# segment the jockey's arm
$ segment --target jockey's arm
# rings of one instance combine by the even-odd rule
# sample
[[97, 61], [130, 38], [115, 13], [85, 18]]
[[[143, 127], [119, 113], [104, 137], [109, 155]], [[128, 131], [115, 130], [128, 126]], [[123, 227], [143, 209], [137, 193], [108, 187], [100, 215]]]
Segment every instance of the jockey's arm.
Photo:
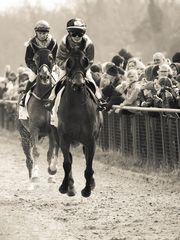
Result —
[[66, 47], [64, 43], [62, 42], [59, 46], [56, 57], [56, 62], [58, 66], [59, 66], [61, 70], [65, 70], [65, 68], [66, 62], [69, 56], [69, 52]]
[[87, 59], [88, 57], [89, 63], [89, 67], [87, 68], [90, 68], [94, 61], [94, 46], [91, 42], [87, 47], [85, 51], [86, 55]]
[[25, 59], [25, 61], [28, 68], [30, 68], [35, 74], [37, 71], [36, 66], [34, 61], [33, 60], [34, 54], [32, 49], [30, 45], [26, 48]]

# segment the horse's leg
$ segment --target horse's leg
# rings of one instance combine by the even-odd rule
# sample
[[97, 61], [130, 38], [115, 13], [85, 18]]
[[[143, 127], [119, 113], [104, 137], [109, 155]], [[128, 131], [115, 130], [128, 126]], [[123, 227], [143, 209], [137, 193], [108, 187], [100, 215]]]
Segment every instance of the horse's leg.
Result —
[[32, 176], [33, 161], [31, 155], [31, 141], [30, 134], [23, 125], [20, 121], [19, 119], [18, 122], [17, 127], [21, 137], [21, 142], [24, 154], [25, 154], [26, 158], [26, 165], [28, 170], [29, 178], [30, 180]]
[[59, 147], [56, 141], [52, 130], [49, 135], [49, 148], [47, 154], [47, 159], [49, 167], [48, 168], [48, 173], [51, 175], [55, 175], [57, 171], [57, 163]]
[[64, 172], [65, 173], [63, 181], [60, 187], [59, 186], [59, 191], [63, 194], [67, 193], [69, 197], [70, 196], [74, 196], [76, 192], [74, 186], [74, 180], [72, 176], [72, 155], [69, 151], [70, 146], [69, 142], [68, 144], [63, 141], [63, 139], [61, 139], [61, 149], [63, 154], [64, 160], [63, 164]]
[[89, 197], [91, 195], [91, 191], [95, 186], [95, 182], [93, 176], [94, 172], [92, 167], [93, 159], [95, 151], [95, 141], [91, 141], [93, 142], [87, 146], [84, 146], [84, 150], [86, 162], [86, 168], [84, 174], [86, 180], [86, 184], [84, 189], [81, 192], [82, 196], [85, 197]]
[[58, 156], [59, 146], [56, 141], [54, 137], [53, 132], [51, 132], [49, 136], [49, 148], [47, 154], [48, 168], [48, 172], [50, 175], [48, 179], [48, 182], [53, 183], [55, 183], [56, 182], [54, 176], [56, 174], [57, 170], [57, 164]]
[[37, 146], [38, 140], [38, 136], [39, 132], [38, 128], [32, 127], [34, 128], [30, 129], [32, 142], [32, 153], [34, 162], [33, 163], [32, 181], [34, 182], [38, 181], [39, 176], [38, 171], [38, 166], [37, 161], [39, 157], [39, 154]]

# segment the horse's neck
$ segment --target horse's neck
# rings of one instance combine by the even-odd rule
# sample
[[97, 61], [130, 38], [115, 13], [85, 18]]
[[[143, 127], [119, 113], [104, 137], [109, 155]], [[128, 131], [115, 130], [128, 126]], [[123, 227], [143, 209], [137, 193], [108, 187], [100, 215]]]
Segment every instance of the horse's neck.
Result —
[[[50, 91], [51, 85], [52, 84], [44, 85], [37, 83], [33, 91], [38, 97], [43, 98], [44, 97], [44, 93], [45, 94], [49, 91], [49, 95], [50, 93], [49, 89]], [[48, 97], [47, 95], [46, 97]]]
[[68, 106], [72, 109], [74, 105], [75, 106], [78, 105], [79, 107], [79, 108], [84, 105], [86, 104], [87, 100], [89, 97], [89, 95], [86, 89], [84, 88], [80, 91], [74, 91], [71, 87], [67, 85], [65, 91], [64, 95], [65, 95], [64, 97], [66, 98], [66, 102]]

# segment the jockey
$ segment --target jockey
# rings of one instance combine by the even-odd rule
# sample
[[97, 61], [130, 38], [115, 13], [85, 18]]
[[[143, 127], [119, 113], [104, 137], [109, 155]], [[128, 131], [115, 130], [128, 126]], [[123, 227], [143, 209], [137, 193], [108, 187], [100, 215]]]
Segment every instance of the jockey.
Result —
[[28, 81], [21, 100], [20, 101], [19, 105], [24, 106], [25, 98], [26, 94], [31, 88], [34, 85], [37, 74], [37, 70], [38, 70], [34, 61], [34, 56], [37, 51], [42, 48], [46, 48], [50, 50], [52, 53], [54, 60], [56, 59], [56, 55], [58, 46], [56, 41], [53, 38], [49, 32], [50, 28], [49, 24], [47, 21], [43, 20], [39, 20], [35, 25], [34, 29], [35, 31], [35, 36], [29, 40], [26, 50], [25, 57], [25, 61], [27, 66], [31, 71], [31, 76]]
[[66, 65], [67, 60], [71, 51], [74, 47], [77, 47], [83, 50], [85, 54], [89, 61], [89, 68], [86, 74], [87, 80], [94, 84], [96, 90], [95, 93], [99, 103], [99, 110], [101, 110], [102, 98], [100, 90], [97, 86], [91, 75], [90, 68], [93, 63], [94, 59], [94, 45], [89, 36], [85, 34], [86, 32], [86, 25], [83, 20], [82, 20], [78, 18], [74, 18], [76, 19], [72, 19], [67, 22], [67, 27], [66, 27], [68, 34], [65, 35], [62, 40], [59, 46], [56, 59], [57, 63], [61, 70], [61, 76], [59, 82], [56, 86], [52, 91], [47, 102], [46, 101], [45, 107], [49, 110], [51, 110], [54, 104], [56, 97], [56, 96], [60, 89], [62, 85], [63, 80], [66, 73], [65, 71]]

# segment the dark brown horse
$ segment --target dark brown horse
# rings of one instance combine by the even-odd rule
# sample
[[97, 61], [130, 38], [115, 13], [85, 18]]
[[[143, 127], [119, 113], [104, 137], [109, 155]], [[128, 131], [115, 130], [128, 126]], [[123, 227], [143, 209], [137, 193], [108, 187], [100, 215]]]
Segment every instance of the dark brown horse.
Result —
[[[27, 108], [29, 117], [27, 120], [18, 120], [18, 126], [19, 132], [21, 136], [23, 150], [26, 156], [26, 164], [28, 169], [29, 175], [30, 180], [36, 181], [38, 177], [38, 167], [37, 162], [39, 155], [37, 144], [39, 139], [48, 135], [49, 139], [49, 148], [47, 152], [47, 160], [49, 165], [48, 172], [52, 175], [56, 173], [56, 164], [58, 153], [58, 146], [56, 143], [53, 132], [53, 128], [50, 124], [50, 112], [44, 108], [44, 102], [47, 98], [53, 85], [52, 68], [54, 63], [53, 58], [51, 52], [47, 49], [40, 49], [34, 56], [35, 61], [38, 71], [36, 80], [36, 84], [31, 92], [31, 96], [27, 104]], [[32, 151], [32, 157], [31, 154], [31, 149]]]
[[63, 165], [65, 174], [63, 181], [59, 189], [60, 193], [66, 193], [70, 196], [75, 196], [74, 180], [72, 174], [72, 155], [70, 151], [70, 145], [76, 143], [81, 143], [83, 146], [83, 152], [85, 156], [86, 164], [86, 168], [84, 174], [86, 181], [85, 188], [81, 191], [82, 197], [90, 197], [91, 191], [95, 186], [95, 182], [93, 176], [94, 171], [92, 166], [95, 152], [96, 143], [99, 133], [102, 119], [99, 112], [97, 110], [97, 106], [96, 102], [95, 97], [93, 97], [86, 83], [85, 75], [89, 64], [88, 60], [82, 51], [78, 49], [74, 49], [71, 53], [68, 60], [67, 59], [66, 70], [67, 76], [65, 82], [65, 88], [62, 94], [61, 99], [58, 110], [58, 117], [59, 121], [58, 130], [59, 140], [64, 159]]

